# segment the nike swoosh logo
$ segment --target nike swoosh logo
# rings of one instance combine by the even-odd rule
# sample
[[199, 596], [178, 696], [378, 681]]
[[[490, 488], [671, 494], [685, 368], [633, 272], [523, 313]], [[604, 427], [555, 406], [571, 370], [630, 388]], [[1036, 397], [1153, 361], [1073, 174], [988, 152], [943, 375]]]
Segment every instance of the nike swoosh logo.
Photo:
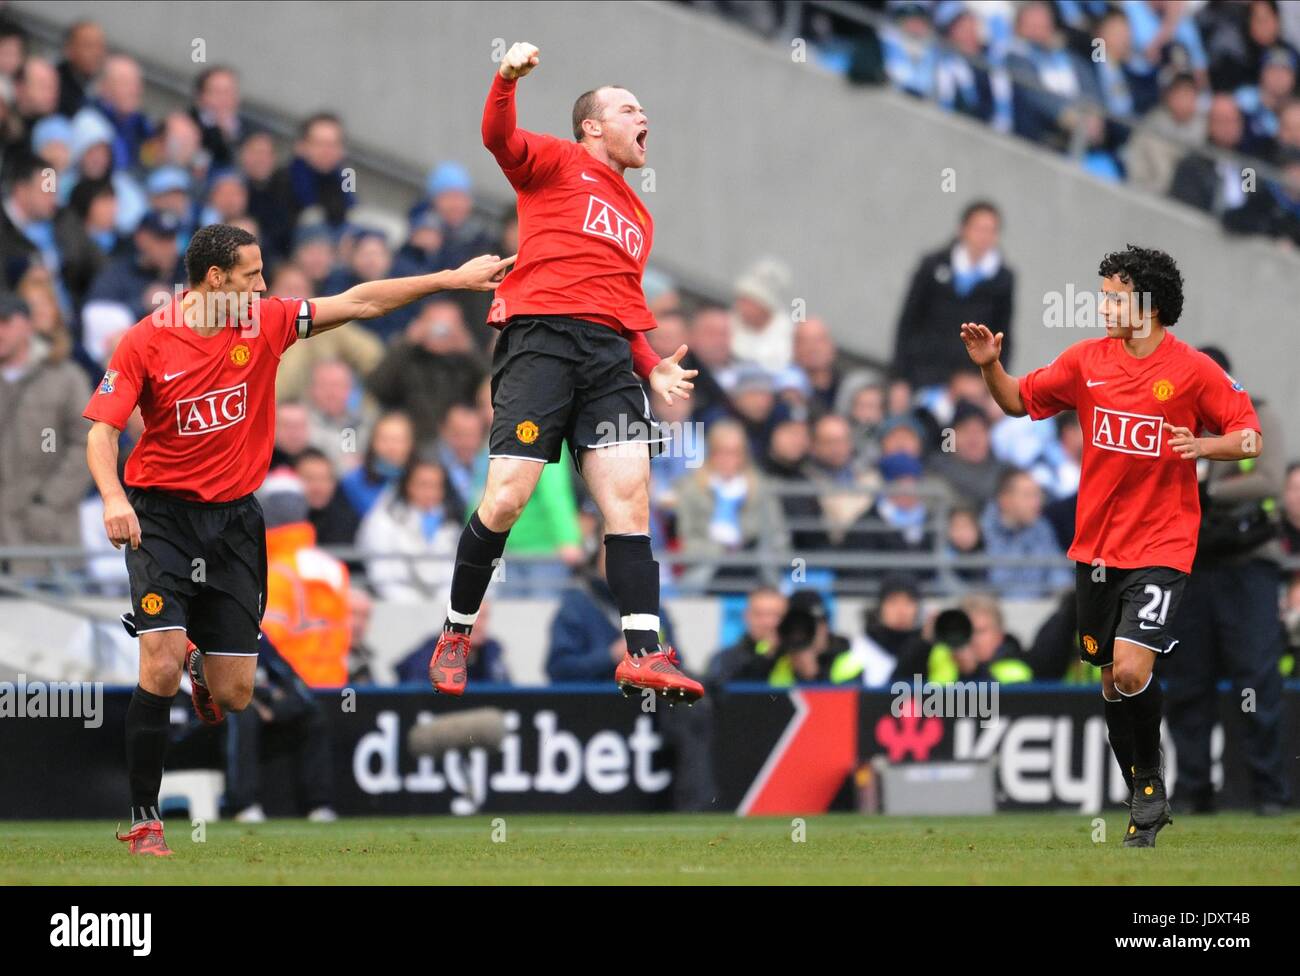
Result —
[[164, 373], [163, 377], [164, 381], [169, 381], [178, 377], [182, 375], [188, 371], [182, 371], [175, 373]]
[[1103, 385], [1106, 381], [1098, 381], [1088, 380], [1085, 385], [1089, 388], [1096, 386]]
[[580, 175], [583, 180], [593, 182], [600, 182], [595, 178], [590, 176], [583, 171]]
[[1139, 626], [1141, 630], [1153, 630], [1160, 629], [1155, 625], [1148, 625], [1144, 623], [1140, 623]]

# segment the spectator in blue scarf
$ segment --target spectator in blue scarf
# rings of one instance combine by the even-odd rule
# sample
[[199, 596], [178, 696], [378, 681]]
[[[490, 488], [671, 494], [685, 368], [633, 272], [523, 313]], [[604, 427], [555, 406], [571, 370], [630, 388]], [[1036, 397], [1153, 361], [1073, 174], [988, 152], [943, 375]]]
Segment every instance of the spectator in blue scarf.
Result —
[[893, 365], [895, 374], [909, 382], [916, 389], [947, 383], [954, 372], [968, 368], [963, 349], [952, 350], [947, 340], [954, 322], [976, 321], [985, 323], [995, 332], [1003, 332], [1003, 362], [1009, 362], [1014, 348], [1011, 325], [1015, 280], [1013, 271], [1005, 265], [1000, 249], [1001, 215], [995, 204], [979, 199], [968, 204], [962, 212], [957, 238], [938, 250], [923, 256], [913, 274], [897, 323]]
[[98, 86], [98, 96], [89, 103], [106, 118], [114, 130], [113, 151], [114, 170], [127, 170], [140, 163], [140, 148], [156, 131], [155, 125], [141, 110], [143, 94], [143, 81], [139, 65], [129, 56], [115, 55], [107, 58]]
[[448, 495], [446, 474], [433, 459], [416, 457], [409, 463], [395, 483], [382, 494], [362, 521], [357, 536], [358, 547], [368, 552], [366, 571], [369, 582], [383, 599], [409, 603], [426, 602], [436, 606], [448, 594], [461, 525], [461, 510]]
[[274, 197], [278, 206], [284, 209], [287, 219], [278, 239], [271, 242], [273, 253], [286, 254], [290, 243], [289, 235], [303, 212], [309, 208], [319, 208], [321, 221], [337, 234], [343, 229], [348, 213], [356, 201], [355, 181], [345, 175], [346, 143], [344, 129], [338, 116], [323, 112], [311, 116], [301, 124], [292, 160], [277, 172], [272, 180]]
[[1234, 94], [1245, 119], [1246, 129], [1244, 150], [1250, 154], [1267, 157], [1275, 153], [1279, 131], [1279, 112], [1295, 90], [1297, 64], [1294, 54], [1285, 47], [1279, 46], [1267, 52], [1264, 57], [1257, 84], [1240, 88]]
[[53, 218], [57, 208], [57, 197], [45, 189], [45, 162], [30, 152], [19, 150], [5, 158], [3, 206], [0, 216], [0, 261], [3, 265], [3, 287], [13, 288], [31, 263], [40, 262], [54, 274], [60, 267], [58, 250], [55, 244]]
[[414, 436], [411, 421], [405, 413], [394, 411], [379, 418], [374, 426], [363, 463], [340, 480], [339, 487], [359, 517], [363, 517], [372, 509], [381, 494], [398, 479], [409, 461], [414, 447]]
[[1007, 58], [1007, 66], [1016, 84], [1014, 99], [1014, 129], [1017, 134], [1033, 141], [1065, 148], [1076, 124], [1087, 124], [1089, 144], [1099, 141], [1103, 133], [1102, 121], [1086, 113], [1080, 114], [1080, 103], [1086, 99], [1095, 103], [1098, 99], [1091, 71], [1085, 62], [1065, 46], [1062, 36], [1056, 29], [1051, 8], [1045, 3], [1036, 0], [1018, 9], [1016, 23], [1016, 35]]
[[891, 22], [880, 33], [885, 73], [894, 86], [910, 94], [925, 98], [933, 96], [939, 54], [926, 8], [921, 3], [897, 3], [890, 6]]
[[[780, 503], [752, 461], [745, 431], [738, 422], [721, 419], [708, 430], [706, 464], [679, 483], [677, 490], [677, 531], [683, 553], [693, 556], [710, 557], [756, 550], [784, 550], [788, 544]], [[733, 588], [741, 582], [752, 583], [756, 580], [752, 571], [728, 568], [701, 567], [712, 583], [720, 585], [727, 580]]]
[[999, 131], [1010, 131], [1012, 124], [1012, 95], [1010, 77], [1001, 65], [989, 65], [989, 51], [981, 41], [979, 22], [971, 11], [959, 5], [942, 5], [935, 22], [942, 28], [949, 47], [940, 53], [936, 70], [936, 98], [945, 108], [970, 116], [991, 125]]
[[1148, 0], [1124, 0], [1119, 5], [1130, 25], [1134, 55], [1130, 65], [1136, 73], [1145, 78], [1154, 91], [1157, 86], [1158, 73], [1167, 64], [1176, 64], [1195, 75], [1200, 89], [1208, 86], [1208, 61], [1191, 6], [1180, 3], [1162, 3], [1158, 5]]

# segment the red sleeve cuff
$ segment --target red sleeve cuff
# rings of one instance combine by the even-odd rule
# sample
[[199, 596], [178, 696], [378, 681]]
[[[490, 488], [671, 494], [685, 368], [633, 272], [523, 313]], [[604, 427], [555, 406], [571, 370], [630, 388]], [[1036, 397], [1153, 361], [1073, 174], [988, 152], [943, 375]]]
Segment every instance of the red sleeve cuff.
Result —
[[651, 373], [660, 361], [660, 357], [650, 345], [644, 332], [634, 332], [629, 332], [629, 340], [632, 355], [634, 371], [643, 379], [648, 379]]

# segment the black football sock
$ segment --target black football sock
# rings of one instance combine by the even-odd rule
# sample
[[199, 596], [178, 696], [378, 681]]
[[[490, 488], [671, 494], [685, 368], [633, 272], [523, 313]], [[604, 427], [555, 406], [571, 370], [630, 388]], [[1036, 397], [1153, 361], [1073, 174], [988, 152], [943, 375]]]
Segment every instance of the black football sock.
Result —
[[1160, 684], [1152, 674], [1144, 690], [1132, 695], [1125, 695], [1125, 703], [1132, 716], [1134, 765], [1140, 769], [1157, 769], [1160, 765], [1160, 727], [1162, 715], [1163, 693]]
[[1126, 700], [1121, 697], [1111, 700], [1103, 696], [1104, 702], [1104, 712], [1109, 742], [1126, 784], [1130, 795], [1133, 789], [1133, 732], [1132, 715]]
[[634, 656], [642, 656], [657, 650], [659, 643], [659, 566], [653, 557], [649, 536], [640, 534], [612, 535], [604, 536], [606, 551], [606, 579], [618, 605], [622, 627], [629, 652]]
[[451, 586], [448, 613], [444, 628], [467, 634], [471, 632], [483, 599], [504, 550], [509, 531], [496, 532], [486, 527], [475, 510], [463, 531], [459, 541]]
[[150, 693], [137, 685], [129, 702], [126, 717], [126, 754], [130, 794], [132, 824], [159, 819], [158, 797], [168, 739], [171, 699]]

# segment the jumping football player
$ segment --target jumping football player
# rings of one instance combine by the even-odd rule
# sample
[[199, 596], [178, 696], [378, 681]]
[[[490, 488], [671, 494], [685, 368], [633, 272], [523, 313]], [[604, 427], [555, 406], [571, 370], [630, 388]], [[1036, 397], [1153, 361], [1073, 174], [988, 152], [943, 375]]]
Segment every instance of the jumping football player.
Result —
[[618, 604], [627, 649], [614, 675], [626, 694], [638, 687], [691, 702], [703, 695], [702, 686], [680, 672], [675, 651], [660, 644], [659, 571], [649, 540], [649, 464], [652, 446], [663, 443], [638, 376], [667, 402], [688, 397], [696, 371], [681, 367], [686, 345], [661, 362], [644, 335], [655, 326], [640, 284], [654, 233], [651, 218], [623, 177], [626, 170], [644, 167], [649, 123], [632, 92], [610, 85], [581, 94], [572, 112], [573, 142], [518, 129], [515, 114], [515, 86], [540, 63], [536, 46], [516, 42], [506, 54], [492, 82], [482, 122], [483, 140], [517, 193], [520, 236], [518, 262], [497, 291], [489, 321], [501, 330], [495, 347], [491, 387], [494, 411], [485, 491], [459, 542], [446, 622], [428, 669], [432, 684], [440, 693], [463, 694], [470, 632], [510, 530], [532, 494], [545, 463], [556, 463], [567, 440], [605, 523], [607, 580]]
[[[295, 342], [355, 320], [378, 317], [440, 290], [491, 290], [511, 262], [492, 256], [477, 257], [456, 270], [360, 284], [337, 296], [305, 300], [266, 297], [261, 253], [255, 237], [236, 227], [213, 224], [194, 233], [185, 256], [190, 289], [126, 331], [83, 415], [92, 422], [87, 445], [87, 464], [103, 499], [105, 532], [116, 548], [124, 546], [140, 652], [139, 680], [126, 715], [126, 749], [132, 828], [119, 838], [136, 854], [169, 855], [157, 806], [171, 707], [184, 668], [190, 674], [194, 709], [210, 725], [248, 705], [253, 689], [266, 584], [266, 535], [260, 506], [253, 494], [266, 477], [274, 444], [275, 378], [281, 355]], [[119, 434], [138, 405], [145, 429], [126, 462], [124, 487], [117, 474]], [[194, 651], [187, 632], [203, 651]]]
[[1074, 539], [1068, 554], [1075, 561], [1081, 659], [1102, 667], [1104, 707], [1109, 739], [1132, 796], [1124, 846], [1152, 847], [1158, 831], [1172, 820], [1164, 783], [1160, 745], [1162, 693], [1152, 674], [1156, 658], [1171, 652], [1178, 641], [1168, 632], [1196, 552], [1200, 517], [1196, 468], [1197, 459], [1232, 461], [1258, 456], [1262, 448], [1259, 421], [1247, 392], [1212, 360], [1167, 331], [1179, 320], [1183, 306], [1182, 277], [1173, 260], [1162, 251], [1132, 246], [1106, 256], [1100, 264], [1102, 313], [1107, 337], [1083, 340], [1065, 349], [1052, 363], [1016, 379], [1000, 363], [1002, 337], [981, 324], [962, 323], [960, 335], [998, 405], [1009, 415], [1043, 419], [1065, 410], [1077, 410], [1085, 435]]

